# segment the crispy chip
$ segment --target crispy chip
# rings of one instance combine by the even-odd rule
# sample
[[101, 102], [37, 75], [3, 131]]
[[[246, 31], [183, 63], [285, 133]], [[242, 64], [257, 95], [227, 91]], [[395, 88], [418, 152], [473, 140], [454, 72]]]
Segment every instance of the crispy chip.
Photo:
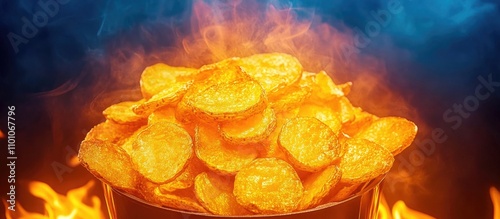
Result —
[[342, 128], [342, 124], [340, 119], [338, 113], [333, 110], [332, 108], [316, 104], [310, 103], [306, 103], [301, 106], [299, 110], [298, 116], [303, 117], [313, 117], [319, 120], [327, 125], [331, 128], [334, 133], [338, 134], [341, 128]]
[[234, 195], [233, 194], [233, 187], [234, 179], [231, 177], [225, 177], [219, 176], [213, 173], [208, 172], [204, 172], [196, 176], [194, 187], [194, 191], [197, 198], [205, 209], [214, 214], [221, 215], [247, 215], [253, 214], [238, 204]]
[[261, 84], [267, 94], [271, 96], [275, 94], [280, 94], [284, 89], [300, 80], [302, 72], [302, 66], [296, 58], [290, 55], [281, 53], [269, 53], [265, 54], [257, 54], [249, 57], [241, 58], [240, 63], [242, 69]]
[[133, 134], [138, 127], [130, 125], [119, 124], [109, 120], [106, 121], [97, 125], [90, 130], [86, 135], [85, 140], [98, 139], [110, 143], [121, 145], [129, 136]]
[[342, 147], [339, 145], [337, 137], [333, 131], [325, 124], [315, 118], [309, 117], [296, 117], [298, 118], [291, 119], [283, 126], [278, 138], [278, 142], [287, 154], [290, 161], [295, 167], [301, 170], [310, 172], [317, 171], [335, 163], [339, 159], [342, 154]]
[[231, 145], [222, 140], [218, 132], [216, 127], [211, 127], [200, 125], [195, 128], [195, 151], [198, 158], [209, 168], [217, 173], [233, 175], [245, 166], [252, 162], [258, 155], [256, 148], [248, 145]]
[[171, 105], [176, 103], [181, 100], [183, 96], [187, 91], [187, 89], [191, 86], [192, 82], [188, 81], [189, 82], [181, 82], [173, 83], [168, 87], [153, 96], [147, 101], [132, 108], [133, 112], [139, 115], [148, 115], [157, 109], [162, 107]]
[[337, 166], [332, 165], [322, 170], [314, 173], [310, 175], [303, 181], [303, 185], [305, 190], [304, 195], [299, 205], [299, 209], [301, 210], [317, 206], [321, 201], [325, 197], [326, 197], [339, 181], [341, 177], [341, 172]]
[[251, 81], [243, 81], [235, 83], [229, 83], [214, 85], [201, 92], [188, 103], [192, 108], [198, 118], [205, 119], [209, 121], [225, 121], [246, 118], [262, 111], [266, 108], [267, 99], [265, 93], [262, 88], [257, 82]]
[[366, 130], [372, 123], [378, 119], [378, 117], [374, 115], [364, 111], [360, 108], [356, 108], [355, 107], [354, 112], [355, 117], [353, 121], [343, 124], [341, 131], [350, 136], [354, 136], [359, 132]]
[[221, 124], [220, 129], [221, 136], [226, 140], [234, 144], [240, 144], [255, 143], [260, 142], [266, 139], [271, 133], [274, 129], [276, 125], [276, 117], [273, 110], [267, 107], [261, 114], [257, 114], [243, 120], [237, 120]]
[[194, 184], [194, 180], [197, 175], [202, 172], [206, 170], [206, 167], [196, 158], [192, 158], [187, 165], [187, 167], [183, 170], [181, 174], [172, 181], [168, 183], [160, 185], [159, 186], [160, 191], [164, 193], [172, 192], [176, 190], [185, 189], [189, 188]]
[[367, 140], [363, 139], [351, 138], [346, 141], [346, 151], [339, 164], [342, 174], [341, 182], [350, 183], [360, 183], [368, 181], [388, 172], [392, 166], [394, 158], [388, 150], [377, 144]]
[[135, 114], [132, 110], [132, 107], [143, 102], [144, 101], [124, 101], [126, 102], [121, 102], [110, 106], [103, 111], [103, 114], [105, 118], [119, 124], [123, 124], [144, 125], [147, 119], [143, 116]]
[[169, 122], [174, 123], [184, 128], [190, 135], [190, 136], [194, 136], [194, 130], [195, 124], [191, 123], [184, 123], [178, 120], [176, 116], [176, 109], [169, 106], [167, 107], [163, 107], [155, 111], [148, 116], [148, 124], [151, 125], [157, 122]]
[[233, 192], [239, 204], [253, 212], [263, 214], [285, 213], [295, 211], [303, 195], [304, 189], [299, 177], [291, 165], [284, 161], [274, 158], [260, 158], [255, 160], [236, 174], [235, 179]]
[[167, 207], [194, 212], [198, 212], [205, 213], [207, 212], [198, 202], [192, 190], [193, 189], [189, 189], [177, 190], [173, 192], [165, 193], [161, 191], [159, 187], [153, 185], [149, 185], [148, 188], [143, 188], [142, 191], [145, 191], [144, 197], [149, 201], [157, 204], [161, 206]]
[[133, 147], [131, 154], [131, 157], [135, 167], [139, 173], [149, 180], [156, 183], [165, 183], [171, 181], [180, 174], [193, 154], [193, 144], [191, 138], [186, 130], [175, 124], [167, 122], [160, 122], [149, 126], [138, 135]]
[[262, 147], [259, 147], [260, 151], [260, 157], [271, 157], [278, 158], [280, 159], [288, 162], [288, 159], [286, 154], [285, 153], [278, 144], [278, 138], [282, 128], [286, 121], [286, 119], [282, 118], [277, 118], [276, 127], [267, 139], [263, 142], [262, 143]]
[[366, 139], [376, 143], [382, 146], [388, 150], [394, 155], [398, 154], [406, 148], [410, 146], [416, 135], [418, 129], [416, 125], [412, 122], [403, 118], [397, 117], [384, 117], [375, 121], [365, 130], [357, 134], [356, 137]]
[[135, 191], [135, 188], [137, 180], [137, 172], [133, 170], [130, 158], [123, 150], [115, 145], [108, 142], [96, 139], [92, 139], [88, 140], [85, 140], [81, 143], [78, 156], [83, 166], [87, 168], [93, 175], [112, 186], [123, 190], [129, 192]]
[[351, 183], [339, 182], [330, 192], [324, 199], [324, 201], [329, 202], [339, 202], [345, 200], [350, 197], [354, 195], [358, 188], [361, 184], [359, 183]]
[[273, 97], [270, 101], [271, 108], [273, 108], [276, 112], [280, 113], [286, 111], [292, 110], [299, 107], [306, 99], [310, 94], [309, 90], [296, 85], [293, 85], [286, 89], [286, 91], [282, 95]]
[[315, 87], [313, 92], [315, 96], [319, 98], [320, 100], [329, 101], [345, 96], [345, 95], [342, 88], [335, 84], [328, 74], [324, 71], [321, 71], [315, 75], [315, 79], [316, 87]]
[[167, 65], [162, 63], [160, 63], [147, 67], [142, 73], [140, 82], [141, 88], [142, 93], [145, 99], [148, 99], [166, 89], [167, 89], [176, 83], [181, 83], [186, 82], [192, 79], [197, 72], [197, 70], [192, 68], [179, 67], [175, 67]]
[[147, 128], [147, 126], [143, 126], [135, 131], [132, 135], [125, 140], [123, 144], [121, 144], [121, 148], [130, 156], [133, 150], [134, 144], [136, 140], [138, 135], [145, 129]]

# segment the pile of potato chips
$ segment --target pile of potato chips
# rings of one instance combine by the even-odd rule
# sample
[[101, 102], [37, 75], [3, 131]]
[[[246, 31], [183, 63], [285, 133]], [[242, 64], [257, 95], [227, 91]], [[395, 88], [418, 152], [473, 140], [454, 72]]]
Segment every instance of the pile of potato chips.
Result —
[[305, 210], [326, 203], [343, 200], [352, 196], [362, 184], [385, 174], [389, 171], [394, 161], [394, 156], [410, 145], [416, 135], [417, 127], [413, 122], [397, 117], [378, 117], [353, 106], [346, 97], [350, 90], [351, 83], [336, 85], [326, 72], [312, 73], [303, 71], [301, 64], [295, 57], [279, 52], [225, 60], [196, 69], [157, 64], [147, 67], [142, 74], [140, 83], [143, 100], [117, 103], [104, 110], [106, 121], [94, 127], [87, 135], [80, 148], [79, 157], [85, 167], [98, 178], [117, 189], [141, 198], [153, 204], [188, 211], [226, 215], [278, 214]]

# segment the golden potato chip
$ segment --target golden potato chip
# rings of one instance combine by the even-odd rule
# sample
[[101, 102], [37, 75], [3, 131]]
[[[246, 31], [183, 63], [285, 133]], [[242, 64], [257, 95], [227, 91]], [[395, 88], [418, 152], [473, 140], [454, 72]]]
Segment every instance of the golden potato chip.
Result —
[[321, 201], [325, 197], [326, 197], [339, 181], [341, 177], [341, 172], [337, 166], [333, 165], [327, 167], [323, 170], [314, 173], [310, 175], [303, 181], [304, 190], [304, 195], [299, 205], [299, 209], [301, 210], [317, 206]]
[[134, 146], [135, 140], [136, 142], [137, 137], [141, 132], [147, 128], [147, 126], [143, 126], [135, 131], [132, 135], [125, 140], [123, 142], [120, 147], [130, 156], [132, 152]]
[[280, 113], [286, 111], [292, 110], [299, 107], [306, 99], [310, 94], [310, 91], [297, 85], [293, 85], [288, 88], [284, 90], [287, 90], [282, 94], [278, 96], [273, 97], [270, 101], [271, 108], [273, 108], [276, 112]]
[[314, 95], [323, 100], [327, 101], [335, 99], [341, 97], [345, 96], [345, 95], [342, 88], [335, 84], [329, 75], [324, 71], [321, 71], [315, 75], [315, 82], [317, 86], [314, 90]]
[[255, 160], [236, 174], [235, 179], [233, 192], [239, 204], [251, 211], [256, 213], [265, 214], [285, 213], [295, 211], [303, 195], [304, 189], [299, 177], [291, 165], [284, 161], [274, 158], [260, 158]]
[[324, 201], [329, 202], [339, 202], [347, 199], [355, 194], [361, 184], [362, 183], [347, 183], [340, 181], [330, 192], [324, 199]]
[[152, 191], [148, 192], [148, 196], [145, 196], [148, 201], [155, 203], [162, 206], [177, 209], [195, 212], [208, 213], [198, 202], [192, 190], [190, 189], [177, 190], [173, 192], [168, 193], [164, 193], [157, 187], [152, 187]]
[[218, 63], [204, 66], [200, 68], [200, 76], [196, 78], [199, 82], [201, 77], [203, 80], [203, 84], [206, 84], [205, 89], [213, 85], [227, 83], [231, 83], [237, 81], [248, 81], [253, 80], [248, 74], [244, 72], [240, 66], [236, 65], [237, 63], [232, 60], [224, 61]]
[[157, 183], [165, 183], [171, 181], [180, 174], [193, 154], [193, 144], [190, 136], [186, 130], [175, 124], [167, 122], [159, 122], [149, 126], [138, 135], [132, 149], [131, 156], [135, 168], [143, 176], [152, 182]]
[[288, 162], [288, 159], [286, 154], [285, 153], [278, 144], [278, 138], [281, 131], [281, 129], [286, 121], [286, 119], [282, 118], [277, 118], [276, 127], [271, 133], [269, 137], [264, 141], [262, 142], [261, 147], [257, 147], [260, 151], [260, 157], [266, 157], [270, 158], [271, 157], [278, 158], [280, 159]]
[[360, 183], [368, 181], [388, 172], [392, 166], [394, 158], [388, 150], [381, 146], [368, 140], [355, 138], [351, 138], [346, 141], [346, 152], [340, 161], [339, 166], [342, 172], [342, 176], [341, 181], [347, 183]]
[[355, 108], [351, 103], [347, 97], [340, 97], [338, 101], [338, 105], [340, 114], [340, 118], [343, 124], [346, 123], [353, 121], [355, 118]]
[[202, 172], [206, 170], [206, 168], [198, 159], [194, 157], [189, 162], [186, 167], [179, 176], [178, 176], [172, 181], [168, 183], [164, 184], [162, 184], [158, 186], [161, 192], [166, 193], [172, 192], [176, 190], [185, 189], [189, 188], [194, 184], [194, 180], [197, 175]]
[[132, 107], [143, 102], [144, 101], [124, 101], [126, 102], [121, 102], [110, 106], [103, 111], [103, 114], [105, 118], [119, 124], [129, 124], [144, 125], [147, 119], [143, 116], [135, 114], [132, 110]]
[[173, 84], [186, 82], [191, 80], [197, 72], [197, 69], [181, 67], [175, 67], [167, 65], [162, 63], [157, 63], [159, 64], [152, 65], [148, 67], [143, 71], [140, 82], [142, 94], [146, 100], [166, 89], [172, 86]]
[[267, 100], [265, 93], [261, 86], [257, 82], [251, 81], [240, 81], [242, 82], [220, 84], [212, 86], [201, 92], [196, 96], [192, 98], [188, 105], [191, 106], [198, 118], [205, 119], [209, 121], [226, 121], [236, 119], [242, 119], [263, 111], [266, 108]]
[[137, 172], [132, 167], [132, 163], [129, 156], [120, 148], [108, 142], [96, 139], [91, 139], [89, 140], [85, 140], [81, 143], [78, 156], [83, 166], [89, 170], [93, 175], [112, 186], [128, 192], [135, 191], [135, 187], [137, 182]]
[[290, 55], [281, 53], [268, 53], [266, 54], [257, 54], [249, 57], [241, 58], [240, 62], [241, 68], [262, 85], [266, 93], [271, 96], [278, 94], [284, 89], [300, 80], [302, 72], [302, 66], [296, 58]]
[[156, 94], [151, 97], [150, 99], [143, 103], [137, 105], [132, 108], [133, 112], [139, 115], [148, 115], [157, 109], [162, 107], [171, 105], [176, 103], [181, 100], [183, 96], [187, 91], [187, 89], [191, 86], [192, 82], [188, 81], [189, 82], [179, 82], [173, 83], [168, 87]]
[[248, 145], [233, 145], [223, 141], [218, 132], [216, 127], [212, 127], [200, 125], [195, 128], [195, 152], [197, 157], [210, 169], [218, 173], [233, 175], [245, 166], [252, 162], [258, 155], [257, 149]]
[[382, 146], [388, 150], [394, 155], [398, 154], [406, 148], [410, 146], [416, 135], [418, 129], [416, 125], [412, 122], [403, 118], [397, 117], [384, 117], [375, 121], [367, 128], [363, 131], [357, 134], [356, 137], [366, 139], [376, 143]]
[[242, 120], [237, 120], [229, 122], [223, 123], [220, 126], [220, 131], [221, 135], [225, 140], [230, 142], [234, 144], [239, 144], [256, 143], [265, 140], [271, 133], [274, 129], [276, 125], [276, 117], [273, 110], [267, 107], [261, 114], [256, 114], [252, 116]]
[[312, 117], [299, 117], [288, 120], [282, 128], [278, 138], [278, 142], [288, 156], [290, 162], [297, 168], [304, 171], [317, 171], [335, 163], [340, 158], [342, 151], [342, 147], [339, 145], [337, 137], [333, 131], [328, 126], [317, 119]]
[[355, 117], [353, 121], [343, 124], [341, 131], [350, 136], [355, 136], [357, 133], [367, 129], [374, 121], [378, 119], [378, 117], [374, 115], [364, 111], [360, 108], [356, 108], [355, 107], [354, 112]]
[[213, 214], [222, 215], [248, 215], [252, 213], [239, 205], [233, 193], [233, 187], [234, 179], [231, 177], [225, 177], [219, 176], [213, 173], [208, 172], [204, 172], [196, 176], [194, 187], [194, 192], [197, 198], [203, 207]]
[[327, 125], [331, 128], [334, 133], [338, 134], [341, 128], [342, 128], [342, 124], [340, 119], [338, 113], [333, 110], [332, 108], [316, 104], [310, 103], [305, 103], [300, 107], [299, 111], [298, 116], [303, 117], [313, 117], [319, 120]]
[[116, 123], [110, 120], [106, 120], [106, 121], [95, 126], [86, 134], [85, 140], [98, 139], [110, 143], [121, 145], [129, 136], [133, 134], [138, 127], [136, 126], [121, 124]]

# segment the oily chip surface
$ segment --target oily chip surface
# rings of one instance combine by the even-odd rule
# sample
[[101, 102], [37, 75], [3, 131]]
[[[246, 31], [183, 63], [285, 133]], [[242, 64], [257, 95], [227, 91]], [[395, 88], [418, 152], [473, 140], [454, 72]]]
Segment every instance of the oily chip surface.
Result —
[[181, 82], [186, 82], [192, 79], [196, 74], [198, 70], [197, 69], [182, 67], [176, 67], [172, 66], [162, 63], [159, 63], [146, 67], [141, 76], [140, 83], [142, 93], [145, 99], [149, 99], [154, 95], [159, 93], [163, 90], [169, 88], [173, 84]]
[[195, 152], [197, 157], [210, 169], [220, 174], [231, 175], [235, 174], [244, 167], [253, 161], [258, 155], [257, 149], [254, 147], [250, 147], [246, 145], [232, 145], [222, 140], [216, 127], [200, 125], [195, 129]]
[[193, 144], [188, 132], [179, 126], [169, 122], [159, 122], [149, 126], [138, 135], [132, 149], [131, 157], [135, 167], [140, 174], [152, 182], [157, 183], [165, 183], [174, 179], [184, 168], [187, 164], [188, 160], [192, 157], [193, 151]]
[[411, 145], [416, 135], [418, 127], [412, 122], [403, 118], [399, 117], [383, 117], [375, 121], [367, 128], [363, 131], [357, 134], [356, 137], [366, 139], [376, 143], [382, 146], [391, 152], [395, 155], [398, 154], [406, 148]]
[[86, 140], [81, 143], [78, 156], [83, 166], [87, 168], [93, 175], [113, 186], [127, 191], [135, 190], [135, 186], [137, 179], [137, 174], [132, 167], [132, 163], [125, 151], [113, 144], [100, 140], [92, 139], [90, 140]]
[[317, 206], [330, 192], [340, 180], [341, 176], [341, 171], [336, 165], [332, 165], [327, 167], [323, 170], [314, 173], [310, 175], [303, 181], [303, 185], [305, 190], [304, 195], [299, 205], [300, 210], [306, 209]]
[[312, 117], [298, 117], [289, 120], [282, 128], [278, 138], [278, 142], [279, 144], [289, 156], [290, 162], [297, 168], [304, 171], [308, 171], [312, 172], [317, 171], [335, 163], [339, 159], [343, 152], [336, 135], [328, 126], [317, 119]]
[[296, 58], [290, 55], [281, 53], [269, 53], [265, 54], [258, 54], [240, 59], [241, 68], [262, 85], [267, 94], [271, 95], [280, 93], [284, 89], [300, 80], [302, 73], [302, 66]]
[[392, 166], [394, 158], [388, 150], [381, 146], [368, 140], [355, 138], [351, 138], [346, 141], [346, 152], [341, 160], [339, 165], [342, 172], [342, 182], [355, 183], [360, 183], [368, 181], [388, 172]]
[[241, 82], [218, 84], [212, 86], [201, 92], [196, 96], [191, 99], [190, 105], [197, 116], [201, 118], [208, 118], [208, 120], [217, 121], [223, 121], [246, 118], [259, 112], [261, 112], [265, 109], [267, 100], [265, 93], [261, 86], [256, 81], [241, 81]]
[[234, 144], [238, 144], [257, 143], [262, 141], [266, 139], [271, 133], [274, 129], [276, 125], [276, 117], [274, 111], [270, 108], [266, 108], [263, 112], [254, 115], [248, 118], [241, 120], [237, 120], [220, 124], [220, 131], [221, 135], [225, 140]]
[[239, 205], [233, 193], [233, 188], [234, 178], [225, 176], [220, 176], [216, 174], [208, 172], [203, 172], [198, 175], [195, 180], [194, 187], [194, 191], [197, 198], [205, 209], [214, 214], [221, 215], [247, 215], [252, 213]]
[[161, 192], [166, 193], [173, 192], [177, 190], [186, 189], [192, 187], [194, 183], [195, 178], [198, 174], [207, 170], [207, 168], [196, 158], [192, 158], [188, 163], [186, 168], [182, 171], [180, 175], [178, 176], [172, 181], [165, 184], [162, 184], [158, 186]]
[[142, 101], [125, 101], [110, 106], [103, 111], [103, 114], [105, 118], [119, 124], [144, 124], [145, 120], [145, 118], [146, 117], [135, 114], [132, 109], [135, 105], [142, 103]]
[[299, 177], [291, 165], [282, 160], [274, 158], [259, 158], [238, 172], [235, 177], [234, 188], [233, 192], [239, 204], [253, 212], [263, 214], [271, 214], [291, 212], [297, 209], [299, 203], [303, 195], [304, 189]]

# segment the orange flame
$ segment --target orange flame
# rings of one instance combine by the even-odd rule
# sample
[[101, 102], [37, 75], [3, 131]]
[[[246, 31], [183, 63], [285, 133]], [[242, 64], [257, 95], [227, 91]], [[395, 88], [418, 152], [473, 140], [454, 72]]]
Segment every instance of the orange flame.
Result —
[[[434, 219], [436, 218], [426, 214], [410, 208], [406, 205], [404, 201], [399, 200], [394, 204], [392, 208], [392, 213], [389, 206], [383, 194], [382, 193], [378, 210], [378, 219]], [[490, 187], [490, 195], [493, 205], [493, 219], [500, 219], [500, 192], [494, 187]]]
[[404, 201], [400, 200], [399, 200], [393, 205], [392, 212], [391, 211], [387, 202], [383, 194], [382, 193], [378, 210], [378, 219], [435, 219], [435, 217], [430, 216], [426, 214], [412, 209], [407, 206]]
[[500, 192], [494, 187], [490, 187], [490, 194], [493, 205], [494, 213], [493, 219], [500, 219]]
[[44, 201], [44, 206], [45, 212], [43, 214], [26, 211], [20, 204], [17, 204], [16, 211], [6, 210], [5, 214], [7, 219], [70, 219], [105, 218], [104, 214], [101, 211], [101, 200], [96, 196], [91, 196], [91, 205], [86, 205], [83, 201], [88, 195], [90, 188], [94, 185], [94, 181], [90, 181], [85, 185], [79, 188], [74, 189], [67, 192], [66, 196], [57, 193], [48, 185], [46, 183], [34, 181], [29, 184], [29, 189], [30, 193]]
[[0, 130], [0, 139], [5, 138], [5, 134]]

